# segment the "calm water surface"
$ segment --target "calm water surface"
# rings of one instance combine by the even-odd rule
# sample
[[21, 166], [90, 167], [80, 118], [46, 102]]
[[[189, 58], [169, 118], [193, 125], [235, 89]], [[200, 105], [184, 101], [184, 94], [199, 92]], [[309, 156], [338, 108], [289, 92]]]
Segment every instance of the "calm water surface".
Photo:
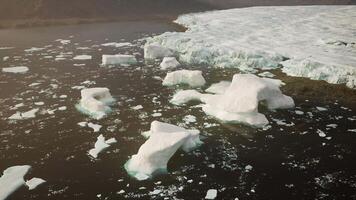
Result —
[[[166, 72], [159, 70], [158, 63], [144, 63], [142, 47], [143, 41], [139, 38], [176, 30], [172, 24], [156, 21], [135, 21], [126, 22], [12, 30], [0, 30], [0, 47], [15, 47], [0, 50], [0, 68], [14, 66], [28, 66], [30, 70], [24, 74], [0, 73], [0, 172], [13, 165], [31, 164], [32, 168], [25, 178], [40, 177], [48, 182], [29, 192], [25, 186], [13, 194], [9, 199], [69, 199], [204, 199], [207, 189], [218, 189], [218, 199], [356, 199], [356, 133], [350, 130], [356, 128], [356, 105], [343, 105], [337, 101], [325, 103], [321, 101], [303, 99], [286, 90], [285, 92], [296, 100], [297, 109], [274, 112], [266, 110], [262, 105], [260, 109], [270, 121], [271, 128], [265, 130], [239, 125], [234, 126], [221, 123], [205, 115], [195, 103], [180, 107], [171, 105], [168, 101], [179, 87], [170, 88], [162, 87], [161, 82], [155, 76], [164, 77]], [[122, 166], [135, 153], [145, 140], [140, 133], [149, 129], [150, 124], [154, 119], [200, 130], [204, 144], [198, 149], [188, 154], [178, 151], [170, 161], [168, 166], [169, 174], [146, 181], [140, 182], [129, 177]], [[80, 98], [80, 87], [108, 87], [117, 101], [110, 116], [100, 120], [94, 120], [78, 112], [74, 106]], [[128, 67], [100, 67], [102, 54], [117, 54], [115, 53], [135, 54], [140, 61], [139, 65]], [[220, 80], [231, 80], [233, 75], [239, 71], [235, 69], [214, 69], [201, 66], [183, 66], [183, 68], [202, 69], [209, 85]], [[103, 134], [106, 138], [115, 137], [118, 141], [96, 159], [89, 158], [87, 151], [92, 148], [99, 134]], [[25, 112], [34, 108], [40, 109], [35, 118], [15, 121], [7, 119], [17, 111]], [[80, 127], [77, 123], [85, 121], [102, 125], [100, 132], [94, 133], [92, 129]], [[108, 42], [131, 42], [135, 46], [115, 48], [99, 45]], [[93, 55], [93, 59], [86, 61], [73, 60], [74, 55]], [[198, 121], [189, 124], [183, 120], [186, 115], [194, 115]], [[45, 48], [39, 51], [25, 52], [31, 47]], [[144, 108], [138, 111], [131, 108], [141, 104]], [[319, 137], [318, 130], [325, 132], [327, 137]], [[63, 44], [57, 39], [70, 40], [70, 43]], [[319, 111], [316, 106], [326, 107], [327, 111]], [[152, 113], [161, 113], [162, 117], [153, 117]], [[13, 106], [21, 103], [25, 104], [17, 109]], [[1, 59], [6, 56], [10, 56], [6, 62]], [[330, 124], [337, 124], [335, 128], [326, 126]], [[296, 114], [295, 110], [303, 111], [303, 114]], [[58, 110], [65, 105], [67, 110]], [[158, 189], [158, 194], [149, 193]], [[45, 105], [35, 105], [42, 101]], [[74, 64], [85, 64], [80, 67]], [[54, 111], [51, 115], [47, 110]]]

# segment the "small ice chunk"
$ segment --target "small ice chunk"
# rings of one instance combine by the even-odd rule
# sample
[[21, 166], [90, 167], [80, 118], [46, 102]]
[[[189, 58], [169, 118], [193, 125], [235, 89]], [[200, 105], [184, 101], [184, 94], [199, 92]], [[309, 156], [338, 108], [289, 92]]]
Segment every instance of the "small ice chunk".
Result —
[[270, 72], [266, 72], [268, 71], [257, 74], [262, 77], [265, 77], [272, 78], [276, 76]]
[[0, 178], [0, 200], [4, 200], [23, 185], [25, 184], [24, 177], [27, 173], [31, 167], [28, 165], [24, 165], [20, 166], [14, 166], [10, 167], [3, 171], [3, 174]]
[[67, 109], [67, 107], [66, 106], [62, 106], [58, 108], [58, 110], [63, 111]]
[[36, 108], [37, 109], [33, 109], [26, 112], [17, 112], [8, 118], [8, 119], [13, 120], [21, 120], [26, 119], [33, 118], [37, 115], [35, 114], [40, 110]]
[[81, 122], [77, 123], [77, 124], [82, 127], [86, 127], [88, 123], [86, 122]]
[[92, 58], [92, 56], [90, 55], [78, 55], [73, 58], [75, 60], [91, 60]]
[[87, 88], [81, 90], [81, 99], [79, 105], [77, 105], [78, 110], [79, 110], [97, 119], [104, 117], [107, 113], [111, 111], [111, 108], [108, 106], [114, 102], [114, 100], [111, 95], [108, 88]]
[[102, 127], [101, 125], [92, 123], [91, 122], [86, 125], [91, 128], [92, 128], [94, 132], [99, 132]]
[[326, 136], [325, 132], [319, 129], [317, 129], [317, 134], [318, 132], [319, 137], [326, 137]]
[[216, 94], [223, 94], [228, 88], [231, 84], [231, 82], [229, 81], [221, 81], [218, 83], [212, 84], [210, 87], [205, 90], [205, 92]]
[[99, 135], [93, 149], [89, 150], [89, 155], [90, 155], [95, 158], [97, 158], [99, 153], [108, 148], [112, 144], [116, 143], [117, 142], [115, 138], [111, 138], [111, 139], [105, 141], [105, 137], [101, 134], [102, 135]]
[[148, 140], [140, 147], [138, 153], [132, 156], [131, 159], [126, 162], [125, 167], [126, 171], [132, 176], [139, 180], [144, 180], [148, 178], [157, 173], [167, 172], [167, 164], [169, 160], [179, 148], [181, 148], [186, 151], [188, 151], [200, 145], [202, 143], [199, 139], [199, 131], [190, 131], [180, 127], [165, 123], [155, 121], [151, 123], [151, 127], [150, 131], [146, 132], [146, 136], [149, 136]]
[[100, 45], [102, 46], [109, 47], [113, 47], [118, 48], [126, 46], [134, 46], [129, 42], [124, 42], [120, 43], [114, 42], [109, 42], [111, 43], [105, 43]]
[[196, 122], [196, 117], [192, 115], [188, 115], [184, 117], [183, 120], [186, 124], [192, 123]]
[[210, 199], [211, 200], [216, 198], [217, 196], [217, 190], [215, 189], [209, 189], [206, 194], [205, 199]]
[[34, 104], [38, 106], [40, 106], [44, 105], [44, 102], [35, 102]]
[[150, 116], [155, 117], [161, 117], [162, 115], [162, 113], [154, 113]]
[[134, 110], [138, 110], [143, 109], [143, 106], [142, 105], [138, 105], [131, 108]]
[[180, 64], [176, 59], [175, 57], [164, 57], [163, 60], [160, 65], [160, 68], [163, 70], [173, 69], [179, 66]]
[[41, 51], [45, 49], [45, 48], [32, 47], [29, 49], [25, 49], [24, 51], [28, 53], [36, 52], [37, 51]]
[[24, 66], [18, 66], [16, 67], [12, 67], [2, 68], [2, 72], [11, 73], [26, 73], [29, 69], [28, 67]]
[[102, 55], [102, 65], [127, 65], [136, 64], [137, 62], [135, 56], [131, 55], [126, 55], [118, 54], [116, 55]]
[[144, 58], [147, 59], [154, 59], [159, 58], [170, 57], [174, 56], [174, 52], [170, 49], [162, 46], [158, 44], [149, 44], [151, 45], [146, 44], [144, 47]]
[[34, 189], [38, 186], [46, 182], [46, 181], [40, 178], [33, 178], [31, 179], [25, 182], [27, 183], [24, 183], [28, 186], [29, 190], [33, 190]]
[[294, 112], [298, 115], [303, 115], [305, 113], [303, 111], [297, 110]]
[[177, 105], [181, 105], [191, 101], [201, 101], [202, 97], [203, 99], [204, 94], [202, 94], [195, 90], [181, 90], [176, 93], [170, 101], [170, 103]]
[[165, 86], [172, 86], [182, 84], [186, 84], [194, 88], [204, 86], [206, 82], [203, 76], [202, 75], [202, 71], [198, 70], [180, 70], [168, 73], [164, 79], [162, 84]]
[[329, 109], [322, 107], [318, 107], [318, 106], [315, 108], [319, 111], [327, 111]]

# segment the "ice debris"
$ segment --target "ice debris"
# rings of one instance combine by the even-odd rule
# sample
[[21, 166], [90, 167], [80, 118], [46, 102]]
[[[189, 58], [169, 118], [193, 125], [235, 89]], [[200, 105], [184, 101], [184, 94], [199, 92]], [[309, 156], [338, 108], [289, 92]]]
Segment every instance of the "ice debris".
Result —
[[202, 71], [196, 70], [178, 70], [176, 71], [167, 73], [166, 77], [164, 79], [162, 84], [165, 86], [172, 86], [182, 84], [186, 84], [193, 88], [198, 87], [204, 86], [206, 82], [203, 76], [202, 75]]
[[26, 73], [29, 69], [28, 67], [24, 66], [18, 66], [16, 67], [12, 67], [2, 68], [2, 72], [11, 73]]
[[99, 153], [108, 148], [112, 144], [113, 144], [117, 142], [115, 138], [111, 138], [107, 140], [105, 140], [105, 138], [102, 134], [97, 137], [97, 140], [94, 146], [94, 148], [89, 150], [89, 155], [90, 155], [95, 158], [97, 158]]
[[205, 199], [207, 199], [211, 200], [216, 198], [217, 196], [217, 190], [215, 189], [210, 189], [207, 191], [207, 195], [206, 193]]
[[92, 58], [92, 56], [90, 55], [78, 55], [73, 58], [75, 60], [91, 60]]
[[118, 54], [116, 55], [102, 55], [102, 65], [130, 65], [138, 63], [135, 57], [136, 56], [130, 55], [126, 55]]

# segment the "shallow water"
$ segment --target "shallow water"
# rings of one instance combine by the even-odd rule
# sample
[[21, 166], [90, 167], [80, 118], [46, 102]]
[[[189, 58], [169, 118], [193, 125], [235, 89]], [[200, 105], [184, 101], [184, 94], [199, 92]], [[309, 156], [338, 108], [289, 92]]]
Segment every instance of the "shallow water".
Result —
[[[159, 70], [158, 63], [145, 63], [143, 59], [140, 38], [176, 29], [173, 25], [155, 21], [141, 21], [56, 27], [0, 31], [0, 47], [8, 46], [16, 48], [0, 51], [0, 57], [9, 56], [7, 61], [0, 61], [0, 67], [27, 66], [30, 70], [24, 74], [0, 73], [0, 171], [14, 165], [28, 164], [33, 168], [25, 178], [39, 177], [48, 181], [33, 191], [29, 191], [24, 187], [13, 194], [9, 199], [164, 199], [203, 199], [208, 189], [218, 189], [218, 199], [356, 199], [356, 148], [354, 144], [356, 133], [349, 130], [356, 129], [356, 105], [352, 104], [346, 106], [335, 101], [308, 100], [294, 94], [289, 90], [284, 91], [296, 100], [296, 109], [273, 112], [261, 107], [261, 112], [265, 114], [271, 123], [271, 127], [267, 130], [253, 128], [241, 125], [231, 125], [223, 124], [205, 115], [194, 103], [180, 107], [172, 105], [168, 102], [178, 87], [166, 88], [154, 76], [164, 77], [166, 72]], [[168, 168], [169, 174], [157, 177], [151, 180], [140, 182], [129, 177], [124, 169], [124, 164], [130, 156], [136, 153], [145, 140], [140, 133], [149, 129], [150, 124], [154, 119], [200, 130], [204, 144], [198, 149], [188, 154], [178, 151], [170, 161]], [[117, 102], [113, 107], [113, 112], [101, 120], [94, 120], [76, 110], [75, 105], [80, 97], [80, 90], [74, 86], [97, 87], [108, 87]], [[128, 67], [100, 67], [101, 55], [115, 53], [136, 54], [140, 61], [139, 65]], [[182, 66], [186, 68], [201, 69], [209, 85], [220, 80], [231, 80], [233, 74], [239, 71], [235, 69], [214, 69], [201, 66]], [[119, 141], [104, 152], [95, 160], [89, 157], [87, 153], [93, 146], [99, 133], [107, 138], [115, 137]], [[40, 109], [35, 118], [14, 121], [7, 119], [17, 111], [25, 112], [34, 108]], [[112, 48], [100, 46], [103, 42], [132, 42], [133, 47]], [[104, 126], [95, 134], [92, 129], [80, 127], [77, 123], [84, 121], [91, 122]], [[86, 61], [73, 60], [74, 55], [92, 55], [93, 59]], [[188, 124], [182, 119], [187, 115], [194, 115], [198, 121]], [[23, 51], [32, 47], [44, 47], [45, 49], [31, 53]], [[318, 137], [318, 129], [326, 133], [327, 138]], [[71, 40], [69, 44], [61, 44], [57, 39]], [[138, 111], [131, 108], [141, 104], [144, 108]], [[319, 111], [316, 106], [326, 107], [328, 111]], [[54, 61], [60, 53], [65, 60]], [[161, 113], [162, 117], [153, 117], [152, 113]], [[13, 108], [18, 103], [24, 103], [23, 107]], [[337, 128], [327, 127], [328, 124], [337, 124]], [[35, 105], [35, 102], [44, 102], [44, 105]], [[57, 109], [66, 105], [66, 111]], [[295, 110], [303, 111], [303, 114], [296, 114]], [[73, 66], [84, 62], [85, 66]], [[158, 194], [149, 193], [156, 190]]]

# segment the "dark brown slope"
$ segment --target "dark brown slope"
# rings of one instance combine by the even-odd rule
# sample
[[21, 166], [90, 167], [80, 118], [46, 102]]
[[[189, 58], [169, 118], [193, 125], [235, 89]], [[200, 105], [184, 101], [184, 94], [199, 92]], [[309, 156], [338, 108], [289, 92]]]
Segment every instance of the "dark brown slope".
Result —
[[0, 0], [0, 19], [30, 19], [34, 18], [39, 19], [52, 19], [75, 18], [98, 18], [117, 17], [131, 15], [129, 16], [150, 15], [165, 15], [170, 14], [174, 15], [184, 13], [212, 9], [212, 7], [204, 3], [193, 0]]

